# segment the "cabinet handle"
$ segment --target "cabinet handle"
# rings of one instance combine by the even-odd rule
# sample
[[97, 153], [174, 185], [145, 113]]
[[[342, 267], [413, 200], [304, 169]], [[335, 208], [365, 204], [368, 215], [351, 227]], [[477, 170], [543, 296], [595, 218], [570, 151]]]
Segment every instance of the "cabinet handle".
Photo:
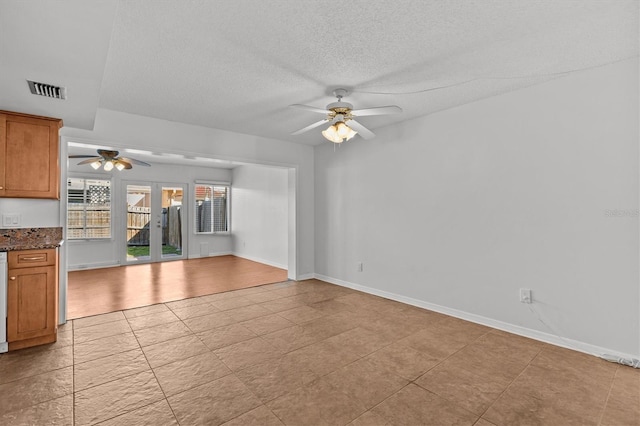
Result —
[[4, 189], [1, 185], [0, 187], [0, 190]]
[[10, 277], [9, 279], [13, 281], [16, 280], [16, 277], [14, 276]]
[[30, 261], [44, 260], [45, 258], [45, 256], [39, 256], [35, 257], [22, 257], [19, 259], [23, 260]]

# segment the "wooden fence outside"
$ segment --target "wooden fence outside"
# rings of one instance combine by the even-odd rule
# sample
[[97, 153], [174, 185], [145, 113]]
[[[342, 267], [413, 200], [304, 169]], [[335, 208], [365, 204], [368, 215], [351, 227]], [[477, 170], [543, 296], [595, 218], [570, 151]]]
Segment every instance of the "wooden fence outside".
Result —
[[151, 216], [151, 212], [149, 207], [141, 207], [129, 206], [127, 213], [127, 244], [134, 246], [142, 246], [149, 245], [149, 231]]
[[[149, 245], [149, 235], [151, 223], [151, 212], [149, 207], [141, 207], [129, 206], [127, 214], [127, 244], [131, 246], [144, 246]], [[181, 250], [182, 239], [181, 228], [181, 210], [180, 206], [172, 206], [168, 208], [163, 208], [161, 221], [162, 227], [162, 245], [170, 245]]]

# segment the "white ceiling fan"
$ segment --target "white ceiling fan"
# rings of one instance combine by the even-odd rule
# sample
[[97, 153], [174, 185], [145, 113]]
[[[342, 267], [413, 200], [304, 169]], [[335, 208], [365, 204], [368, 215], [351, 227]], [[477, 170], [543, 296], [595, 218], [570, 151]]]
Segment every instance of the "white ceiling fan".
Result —
[[334, 96], [336, 96], [339, 101], [331, 103], [324, 109], [306, 105], [294, 104], [289, 106], [322, 114], [326, 114], [326, 118], [312, 124], [292, 133], [292, 135], [298, 135], [305, 132], [327, 123], [332, 123], [326, 130], [322, 131], [322, 135], [328, 140], [335, 143], [341, 143], [346, 140], [350, 140], [354, 136], [358, 134], [365, 139], [371, 139], [376, 135], [354, 119], [355, 117], [392, 114], [402, 113], [402, 109], [394, 105], [354, 110], [352, 104], [346, 102], [342, 102], [342, 98], [348, 95], [348, 90], [340, 88], [333, 91]]

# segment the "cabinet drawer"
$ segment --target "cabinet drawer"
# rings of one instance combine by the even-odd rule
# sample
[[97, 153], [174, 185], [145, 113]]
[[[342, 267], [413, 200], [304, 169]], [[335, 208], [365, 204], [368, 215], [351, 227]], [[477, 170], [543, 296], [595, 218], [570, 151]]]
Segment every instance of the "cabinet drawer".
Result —
[[10, 251], [8, 254], [8, 268], [11, 269], [55, 265], [56, 263], [56, 249], [43, 249], [41, 250], [30, 250]]

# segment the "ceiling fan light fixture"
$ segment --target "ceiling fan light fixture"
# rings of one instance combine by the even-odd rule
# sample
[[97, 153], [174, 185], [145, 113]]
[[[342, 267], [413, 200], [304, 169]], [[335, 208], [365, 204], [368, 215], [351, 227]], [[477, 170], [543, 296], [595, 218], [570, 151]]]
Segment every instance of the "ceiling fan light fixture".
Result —
[[351, 128], [347, 126], [349, 130], [348, 135], [347, 133], [346, 139], [347, 141], [354, 137], [357, 133], [356, 131], [355, 131]]
[[104, 170], [108, 172], [115, 168], [119, 171], [131, 169], [133, 164], [149, 167], [152, 165], [151, 164], [138, 160], [132, 158], [120, 157], [118, 151], [103, 149], [97, 149], [97, 157], [90, 155], [69, 155], [68, 158], [87, 158], [77, 164], [80, 165], [90, 165], [93, 169], [97, 170], [103, 167]]
[[336, 130], [337, 135], [342, 139], [344, 139], [348, 136], [351, 129], [342, 121], [339, 121], [339, 122], [335, 124]]
[[336, 126], [334, 125], [330, 125], [326, 130], [322, 131], [322, 135], [328, 140], [335, 143], [340, 143], [344, 140], [338, 135]]
[[326, 129], [327, 130], [322, 131], [322, 135], [328, 140], [335, 143], [341, 143], [354, 137], [358, 133], [347, 125], [346, 125], [344, 121], [340, 121]]

